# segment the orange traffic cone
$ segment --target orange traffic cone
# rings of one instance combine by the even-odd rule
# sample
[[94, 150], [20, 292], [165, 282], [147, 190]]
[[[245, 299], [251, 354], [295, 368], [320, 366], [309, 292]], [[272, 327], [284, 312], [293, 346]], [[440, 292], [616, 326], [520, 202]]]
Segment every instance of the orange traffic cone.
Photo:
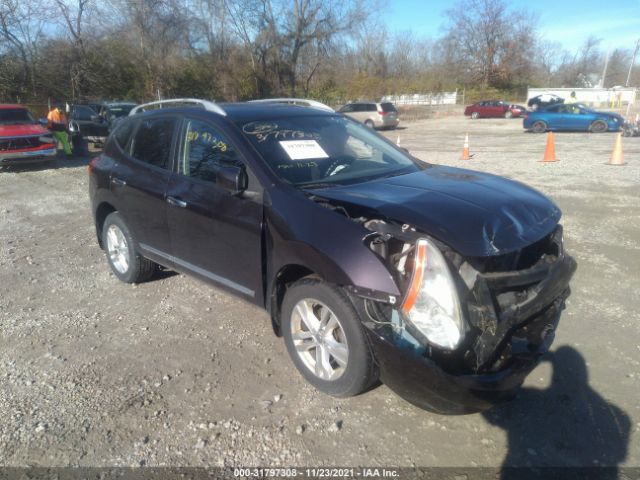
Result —
[[553, 132], [548, 132], [546, 146], [543, 159], [541, 162], [557, 162], [555, 151], [554, 136]]
[[462, 156], [459, 158], [462, 160], [469, 160], [471, 159], [471, 155], [469, 153], [469, 139], [468, 132], [465, 136], [465, 137]]
[[626, 164], [625, 163], [622, 148], [622, 133], [617, 134], [612, 155], [607, 165], [621, 166]]

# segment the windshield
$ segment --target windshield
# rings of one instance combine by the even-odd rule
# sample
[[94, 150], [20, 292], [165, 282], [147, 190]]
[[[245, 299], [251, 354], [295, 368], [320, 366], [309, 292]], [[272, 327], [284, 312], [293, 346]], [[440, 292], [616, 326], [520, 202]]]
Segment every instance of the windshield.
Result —
[[403, 174], [422, 169], [407, 155], [399, 151], [363, 125], [347, 118], [335, 116], [308, 116], [259, 121], [242, 122], [238, 125], [244, 134], [258, 151], [275, 174], [282, 180], [302, 188], [315, 188], [358, 183], [378, 178]]
[[0, 125], [7, 125], [30, 124], [35, 124], [35, 121], [28, 110], [24, 109], [0, 109]]

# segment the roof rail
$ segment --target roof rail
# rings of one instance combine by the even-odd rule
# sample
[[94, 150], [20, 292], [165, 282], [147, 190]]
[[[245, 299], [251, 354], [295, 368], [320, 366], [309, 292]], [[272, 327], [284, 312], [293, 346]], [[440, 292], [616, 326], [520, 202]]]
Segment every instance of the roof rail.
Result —
[[166, 105], [173, 105], [177, 106], [184, 105], [197, 105], [202, 106], [205, 110], [213, 112], [226, 117], [226, 112], [221, 107], [215, 103], [210, 101], [200, 99], [188, 98], [177, 98], [175, 99], [168, 99], [142, 104], [137, 106], [130, 111], [129, 116], [135, 115], [137, 113], [146, 111], [150, 107], [154, 107], [162, 108]]
[[263, 99], [251, 100], [246, 103], [275, 103], [288, 104], [311, 107], [314, 108], [321, 109], [326, 111], [335, 112], [335, 110], [328, 106], [320, 102], [313, 100], [309, 99], [295, 98], [272, 98], [268, 99]]

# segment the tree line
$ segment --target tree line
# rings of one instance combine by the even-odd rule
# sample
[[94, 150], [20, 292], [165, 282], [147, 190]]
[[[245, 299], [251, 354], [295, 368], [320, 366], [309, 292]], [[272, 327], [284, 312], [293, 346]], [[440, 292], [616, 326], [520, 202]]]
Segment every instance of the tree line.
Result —
[[[512, 8], [505, 0], [461, 0], [445, 13], [443, 34], [436, 38], [425, 38], [408, 31], [390, 32], [385, 25], [385, 12], [378, 0], [0, 0], [0, 101], [43, 102], [50, 100], [84, 101], [102, 99], [126, 99], [140, 101], [161, 97], [188, 96], [232, 101], [275, 96], [298, 96], [318, 98], [330, 103], [347, 99], [376, 98], [386, 94], [450, 91], [457, 89], [522, 92], [528, 86], [590, 86], [600, 81], [605, 63], [607, 67], [605, 86], [625, 84], [633, 46], [604, 53], [597, 38], [590, 36], [576, 52], [565, 51], [561, 44], [540, 38], [536, 14]], [[637, 68], [632, 74], [632, 84], [637, 85], [640, 77]]]

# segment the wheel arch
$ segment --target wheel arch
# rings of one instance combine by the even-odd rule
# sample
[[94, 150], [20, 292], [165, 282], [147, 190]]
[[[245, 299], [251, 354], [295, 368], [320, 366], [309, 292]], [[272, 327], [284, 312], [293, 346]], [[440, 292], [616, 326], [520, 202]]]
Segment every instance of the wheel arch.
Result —
[[280, 317], [281, 309], [285, 294], [288, 286], [304, 278], [313, 278], [322, 279], [321, 276], [310, 268], [301, 264], [291, 263], [281, 267], [274, 277], [268, 301], [268, 305], [274, 332], [277, 337], [282, 336], [281, 329], [281, 321]]
[[100, 203], [96, 209], [95, 214], [95, 224], [97, 239], [99, 244], [101, 248], [104, 248], [102, 237], [102, 230], [104, 222], [108, 215], [118, 210], [110, 203], [105, 201]]

